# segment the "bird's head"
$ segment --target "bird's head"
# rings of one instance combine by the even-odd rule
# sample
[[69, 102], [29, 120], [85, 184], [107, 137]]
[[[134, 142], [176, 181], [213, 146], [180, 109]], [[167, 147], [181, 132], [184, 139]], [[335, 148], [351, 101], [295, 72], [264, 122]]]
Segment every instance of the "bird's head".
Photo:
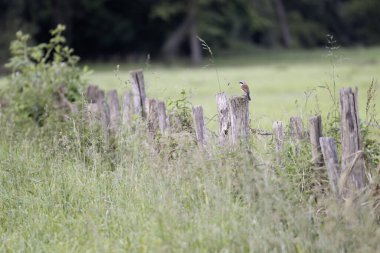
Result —
[[239, 81], [240, 86], [241, 85], [245, 85], [243, 84], [247, 83], [243, 80]]

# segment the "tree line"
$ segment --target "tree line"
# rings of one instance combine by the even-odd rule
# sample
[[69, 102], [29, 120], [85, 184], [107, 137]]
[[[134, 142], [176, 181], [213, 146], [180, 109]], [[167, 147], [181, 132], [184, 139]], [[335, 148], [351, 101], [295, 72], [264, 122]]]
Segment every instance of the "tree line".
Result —
[[380, 43], [380, 1], [376, 0], [220, 0], [140, 0], [136, 1], [116, 0], [0, 0], [0, 29], [3, 33], [0, 37], [0, 59], [6, 59], [9, 43], [18, 29], [31, 34], [36, 43], [46, 40], [49, 35], [48, 31], [60, 23], [65, 24], [67, 28], [66, 35], [68, 42], [80, 56], [89, 59], [108, 59], [115, 57], [134, 59], [147, 54], [168, 59], [180, 56], [189, 56], [195, 64], [201, 60], [202, 50], [199, 38], [207, 42], [213, 50], [234, 49], [247, 45], [272, 48], [277, 47], [301, 47], [306, 48], [326, 45], [326, 34], [333, 34], [340, 44], [345, 46], [358, 45], [372, 45]]

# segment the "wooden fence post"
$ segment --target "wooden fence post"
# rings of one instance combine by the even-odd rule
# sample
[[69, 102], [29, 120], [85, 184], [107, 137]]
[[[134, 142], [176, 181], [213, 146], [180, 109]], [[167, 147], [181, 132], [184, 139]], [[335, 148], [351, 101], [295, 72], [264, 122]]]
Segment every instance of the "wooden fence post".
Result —
[[340, 198], [341, 194], [338, 183], [340, 176], [340, 171], [338, 158], [335, 143], [333, 138], [327, 137], [322, 137], [321, 136], [320, 141], [321, 150], [323, 154], [324, 163], [325, 163], [328, 174], [329, 181], [332, 192], [335, 194], [338, 199]]
[[278, 164], [282, 163], [281, 162], [281, 153], [283, 149], [284, 137], [284, 131], [283, 122], [281, 121], [275, 121], [273, 124], [273, 134], [275, 141], [275, 145], [276, 159]]
[[107, 93], [108, 97], [109, 106], [110, 112], [110, 129], [112, 132], [116, 132], [118, 130], [120, 123], [120, 115], [119, 102], [118, 95], [116, 90], [112, 90]]
[[146, 115], [146, 112], [144, 112], [145, 101], [146, 97], [145, 89], [145, 85], [143, 73], [143, 70], [135, 70], [137, 71], [133, 71], [129, 74], [131, 75], [132, 91], [133, 98], [134, 114], [139, 114], [143, 117], [147, 116]]
[[91, 85], [87, 86], [85, 94], [86, 101], [89, 103], [96, 103], [98, 98], [99, 90], [98, 86], [94, 85]]
[[159, 123], [157, 106], [158, 102], [156, 99], [145, 99], [145, 107], [147, 123], [149, 132], [154, 136], [157, 132], [159, 128]]
[[197, 140], [198, 144], [203, 146], [206, 142], [206, 132], [204, 121], [203, 110], [202, 106], [196, 106], [192, 108], [192, 113], [194, 126]]
[[237, 96], [239, 97], [234, 97], [229, 100], [229, 108], [231, 127], [231, 136], [230, 134], [231, 142], [232, 144], [236, 144], [239, 140], [241, 137], [245, 137], [249, 136], [250, 132], [249, 121], [249, 106], [248, 101], [245, 97]]
[[99, 87], [95, 85], [89, 85], [86, 89], [86, 91], [84, 95], [87, 102], [90, 103], [96, 103], [97, 101], [105, 98], [103, 90], [99, 89]]
[[361, 141], [358, 110], [358, 102], [357, 98], [358, 94], [357, 86], [354, 91], [352, 88], [342, 88], [340, 91], [341, 126], [342, 165], [342, 173], [344, 173], [350, 178], [348, 184], [349, 187], [354, 187], [358, 189], [362, 188], [365, 184], [365, 177], [363, 153], [361, 149]]
[[106, 99], [101, 99], [99, 100], [98, 100], [96, 104], [97, 104], [101, 124], [105, 138], [105, 139], [107, 143], [109, 139], [109, 135], [110, 117], [110, 110], [108, 105], [105, 100]]
[[164, 102], [163, 101], [159, 101], [157, 105], [158, 121], [160, 130], [162, 134], [167, 133], [168, 131], [169, 126], [169, 122], [166, 113], [166, 107]]
[[290, 117], [290, 138], [295, 150], [295, 153], [298, 154], [300, 153], [300, 144], [301, 142], [304, 138], [304, 129], [303, 125], [302, 118], [298, 116], [294, 116], [296, 117]]
[[313, 163], [317, 166], [323, 166], [323, 158], [321, 153], [320, 138], [321, 136], [322, 138], [322, 124], [321, 115], [316, 115], [318, 116], [310, 117], [309, 120], [309, 127], [310, 139], [311, 147], [312, 159]]
[[131, 119], [131, 99], [132, 95], [131, 92], [127, 91], [123, 93], [122, 100], [122, 123], [125, 127], [126, 126], [130, 123]]
[[293, 140], [297, 140], [299, 141], [304, 139], [304, 129], [303, 125], [302, 118], [298, 116], [294, 116], [296, 117], [290, 117], [290, 133], [291, 137]]
[[228, 100], [227, 95], [223, 92], [216, 94], [217, 107], [219, 119], [219, 139], [221, 143], [225, 142], [228, 138], [231, 125], [229, 111]]

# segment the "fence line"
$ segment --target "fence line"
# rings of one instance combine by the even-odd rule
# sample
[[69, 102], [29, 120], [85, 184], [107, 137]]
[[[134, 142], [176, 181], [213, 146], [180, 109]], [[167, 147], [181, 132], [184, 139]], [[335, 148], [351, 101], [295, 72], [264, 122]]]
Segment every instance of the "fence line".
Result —
[[[341, 165], [339, 165], [336, 147], [334, 139], [330, 137], [323, 137], [321, 116], [317, 115], [308, 119], [308, 132], [304, 128], [302, 118], [298, 116], [289, 117], [289, 138], [294, 150], [295, 154], [299, 154], [308, 137], [311, 148], [312, 161], [316, 167], [326, 166], [331, 189], [339, 200], [350, 189], [360, 189], [366, 185], [362, 147], [358, 112], [357, 89], [347, 88], [341, 88], [340, 93], [341, 125], [341, 140], [342, 150]], [[159, 132], [167, 135], [171, 130], [169, 117], [166, 112], [165, 102], [152, 99], [146, 97], [143, 70], [131, 71], [132, 89], [123, 93], [122, 98], [121, 109], [116, 90], [107, 92], [108, 104], [103, 93], [97, 86], [89, 85], [85, 94], [89, 118], [99, 119], [107, 141], [110, 134], [115, 133], [121, 124], [128, 127], [134, 115], [146, 120], [149, 132], [154, 136]], [[249, 102], [244, 95], [230, 98], [223, 92], [216, 95], [216, 103], [219, 120], [219, 141], [222, 145], [229, 143], [233, 146], [248, 138], [251, 133], [249, 114]], [[202, 106], [194, 106], [192, 110], [193, 127], [195, 132], [196, 140], [200, 146], [206, 146], [208, 141]], [[285, 124], [281, 121], [274, 121], [273, 126], [273, 135], [276, 161], [281, 166], [281, 159], [286, 137]], [[174, 125], [182, 123], [170, 114], [171, 119], [176, 121]], [[342, 180], [343, 174], [348, 180]]]

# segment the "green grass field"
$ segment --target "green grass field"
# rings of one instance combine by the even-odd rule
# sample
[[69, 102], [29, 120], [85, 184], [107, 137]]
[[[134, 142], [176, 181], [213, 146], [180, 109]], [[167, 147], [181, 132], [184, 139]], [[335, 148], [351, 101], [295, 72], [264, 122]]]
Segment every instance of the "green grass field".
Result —
[[[136, 68], [143, 68], [145, 72], [146, 86], [148, 97], [161, 99], [165, 101], [178, 98], [181, 90], [185, 90], [188, 94], [191, 102], [195, 105], [203, 105], [207, 118], [212, 118], [216, 113], [215, 94], [221, 91], [227, 92], [230, 96], [241, 95], [238, 80], [246, 80], [250, 86], [252, 94], [251, 113], [253, 128], [269, 128], [275, 119], [287, 121], [290, 116], [298, 114], [307, 116], [318, 112], [317, 101], [323, 114], [331, 107], [331, 98], [326, 89], [317, 87], [327, 85], [333, 86], [334, 78], [338, 88], [344, 86], [358, 86], [360, 95], [359, 104], [361, 116], [365, 116], [364, 109], [366, 101], [366, 91], [372, 79], [379, 80], [380, 74], [380, 48], [358, 48], [347, 50], [335, 50], [334, 55], [335, 69], [333, 67], [327, 50], [297, 51], [258, 51], [247, 56], [236, 57], [232, 55], [223, 55], [220, 60], [216, 55], [214, 64], [207, 65], [207, 58], [203, 67], [187, 67], [182, 65], [169, 67], [153, 63], [136, 66], [123, 65], [123, 63], [91, 65], [95, 70], [89, 78], [91, 83], [96, 84], [106, 89], [117, 89], [120, 93], [131, 87], [125, 83], [129, 77], [128, 72]], [[114, 73], [117, 64], [121, 64], [117, 79]], [[211, 129], [215, 129], [215, 121], [208, 124]], [[380, 102], [377, 106], [378, 112], [380, 108]]]
[[[367, 162], [368, 188], [349, 195], [346, 201], [338, 202], [330, 189], [325, 167], [317, 168], [311, 163], [310, 146], [307, 142], [301, 144], [300, 153], [294, 152], [294, 147], [286, 139], [280, 166], [277, 162], [271, 137], [252, 135], [248, 141], [234, 147], [224, 146], [211, 139], [205, 148], [200, 148], [194, 141], [194, 136], [186, 131], [152, 139], [146, 129], [146, 123], [136, 119], [129, 128], [120, 130], [116, 138], [104, 138], [103, 132], [78, 114], [68, 120], [48, 121], [42, 128], [34, 124], [21, 126], [15, 121], [0, 114], [0, 252], [240, 252], [332, 252], [380, 252], [380, 211], [378, 162], [380, 155], [380, 148], [366, 149]], [[237, 81], [244, 79], [250, 83], [253, 95], [252, 109], [252, 126], [269, 130], [273, 121], [278, 119], [287, 121], [290, 115], [299, 114], [306, 116], [315, 112], [315, 97], [311, 96], [307, 105], [305, 92], [319, 85], [332, 82], [331, 69], [325, 51], [261, 52], [249, 57], [216, 59], [221, 89], [231, 95], [241, 95]], [[191, 68], [182, 65], [171, 68], [151, 63], [151, 66], [121, 66], [119, 77], [123, 80], [128, 80], [128, 71], [138, 67], [145, 68], [148, 96], [165, 100], [179, 98], [179, 92], [183, 89], [189, 92], [191, 103], [203, 105], [209, 118], [216, 113], [214, 95], [220, 90], [215, 67]], [[372, 78], [378, 79], [380, 48], [369, 49], [341, 50], [348, 59], [336, 64], [338, 86], [360, 86], [360, 110], [364, 116], [365, 92]], [[106, 89], [117, 89], [121, 91], [130, 88], [113, 74], [114, 64], [93, 64], [95, 71], [88, 79]], [[318, 90], [318, 100], [323, 112], [329, 111], [332, 101], [324, 90]], [[208, 127], [215, 128], [215, 122], [211, 121]]]
[[[304, 51], [300, 50], [280, 51], [272, 51], [258, 50], [242, 56], [235, 56], [227, 53], [215, 58], [213, 65], [206, 56], [204, 66], [198, 67], [189, 67], [184, 64], [180, 64], [168, 66], [152, 62], [132, 65], [120, 62], [114, 63], [88, 63], [93, 72], [88, 77], [89, 83], [96, 84], [105, 89], [117, 89], [120, 93], [131, 88], [128, 83], [129, 71], [139, 68], [144, 69], [148, 97], [160, 99], [165, 101], [179, 99], [181, 90], [185, 90], [192, 104], [203, 106], [206, 115], [210, 120], [216, 113], [215, 94], [222, 90], [231, 96], [242, 95], [237, 81], [246, 80], [250, 86], [253, 100], [250, 107], [253, 128], [270, 128], [273, 121], [280, 120], [287, 121], [290, 116], [298, 114], [305, 117], [320, 111], [325, 115], [331, 106], [331, 97], [327, 90], [320, 87], [327, 85], [333, 87], [334, 79], [337, 86], [336, 92], [342, 86], [357, 86], [359, 90], [359, 107], [363, 120], [365, 116], [366, 92], [372, 80], [379, 81], [380, 73], [380, 48], [354, 48], [334, 50], [334, 57], [330, 57], [327, 49]], [[216, 124], [213, 120], [208, 122], [208, 127], [214, 130]], [[120, 71], [115, 75], [116, 65], [120, 65]], [[0, 86], [5, 82], [4, 78], [0, 78]], [[380, 102], [376, 108], [380, 112]], [[335, 67], [330, 63], [333, 58]]]

